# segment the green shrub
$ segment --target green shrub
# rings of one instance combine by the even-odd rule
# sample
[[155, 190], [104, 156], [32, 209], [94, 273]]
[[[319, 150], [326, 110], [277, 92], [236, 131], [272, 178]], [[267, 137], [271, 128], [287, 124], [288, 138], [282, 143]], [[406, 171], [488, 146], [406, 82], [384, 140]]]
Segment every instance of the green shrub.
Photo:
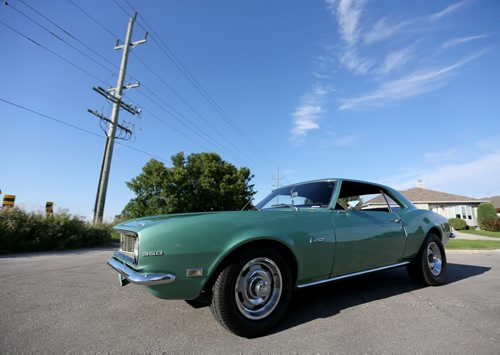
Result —
[[465, 220], [458, 218], [450, 218], [449, 221], [450, 225], [456, 230], [464, 230], [468, 229], [468, 226]]
[[485, 220], [493, 219], [497, 219], [497, 215], [495, 207], [490, 203], [482, 203], [478, 206], [477, 215], [478, 223], [481, 228], [482, 228], [481, 223]]
[[5, 209], [0, 211], [0, 254], [5, 253], [35, 251], [58, 250], [107, 245], [111, 242], [111, 227], [106, 225], [94, 226], [86, 222], [80, 217], [73, 216], [67, 213], [60, 213], [48, 218], [39, 213], [29, 213], [17, 208]]
[[494, 218], [496, 219], [486, 219], [482, 221], [480, 226], [482, 230], [488, 231], [492, 231], [497, 232], [495, 231], [500, 231], [500, 219], [498, 218]]

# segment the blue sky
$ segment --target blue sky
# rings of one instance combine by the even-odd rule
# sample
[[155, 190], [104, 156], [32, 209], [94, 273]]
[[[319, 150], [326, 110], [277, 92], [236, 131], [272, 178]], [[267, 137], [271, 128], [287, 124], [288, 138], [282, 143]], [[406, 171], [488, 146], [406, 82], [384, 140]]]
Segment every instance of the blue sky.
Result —
[[[142, 39], [146, 27], [152, 33], [147, 43], [132, 49], [127, 72], [143, 85], [126, 93], [123, 100], [144, 108], [140, 119], [122, 112], [119, 119], [135, 127], [134, 140], [122, 143], [162, 159], [168, 164], [170, 156], [178, 152], [214, 151], [237, 166], [248, 166], [253, 172], [258, 201], [270, 191], [279, 165], [283, 184], [319, 178], [340, 176], [385, 183], [400, 189], [413, 187], [420, 178], [427, 188], [474, 197], [500, 195], [500, 54], [498, 47], [500, 3], [494, 0], [435, 1], [251, 1], [141, 1], [132, 0], [72, 1], [105, 26], [104, 30], [69, 1], [9, 0], [9, 5], [0, 7], [0, 20], [82, 69], [78, 69], [0, 23], [2, 48], [0, 71], [0, 98], [29, 108], [93, 133], [83, 132], [20, 109], [0, 101], [0, 115], [2, 151], [0, 158], [0, 188], [4, 194], [15, 194], [17, 203], [29, 209], [39, 209], [49, 200], [75, 214], [91, 217], [104, 143], [98, 120], [86, 112], [88, 107], [109, 114], [109, 103], [91, 89], [95, 86], [112, 87], [116, 82], [116, 69], [122, 52], [113, 50], [117, 37], [124, 38], [131, 3], [140, 13], [132, 39]], [[117, 144], [113, 158], [105, 215], [109, 221], [133, 196], [124, 183], [137, 175], [150, 156]], [[158, 45], [163, 42], [223, 111], [222, 115], [199, 92]], [[52, 35], [18, 12], [21, 12], [52, 31]], [[61, 27], [56, 27], [24, 4], [27, 4]], [[177, 113], [166, 114], [167, 104], [174, 108]]]

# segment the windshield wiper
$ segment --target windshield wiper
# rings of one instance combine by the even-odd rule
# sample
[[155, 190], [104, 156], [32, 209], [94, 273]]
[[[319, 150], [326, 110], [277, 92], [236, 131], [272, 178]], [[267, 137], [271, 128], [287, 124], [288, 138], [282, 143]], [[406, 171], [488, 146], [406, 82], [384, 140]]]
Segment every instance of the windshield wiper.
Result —
[[299, 211], [298, 207], [295, 206], [291, 204], [280, 203], [278, 204], [272, 205], [270, 206], [274, 208], [287, 207], [293, 208], [297, 211]]

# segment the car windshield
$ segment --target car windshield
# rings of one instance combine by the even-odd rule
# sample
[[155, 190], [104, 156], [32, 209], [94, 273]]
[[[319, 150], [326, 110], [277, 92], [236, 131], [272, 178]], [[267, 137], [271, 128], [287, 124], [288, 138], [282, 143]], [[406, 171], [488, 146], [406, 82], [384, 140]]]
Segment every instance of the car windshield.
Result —
[[273, 191], [256, 206], [257, 209], [286, 208], [311, 208], [328, 207], [331, 199], [335, 184], [335, 181], [317, 181], [319, 182], [314, 182], [292, 185], [280, 188]]

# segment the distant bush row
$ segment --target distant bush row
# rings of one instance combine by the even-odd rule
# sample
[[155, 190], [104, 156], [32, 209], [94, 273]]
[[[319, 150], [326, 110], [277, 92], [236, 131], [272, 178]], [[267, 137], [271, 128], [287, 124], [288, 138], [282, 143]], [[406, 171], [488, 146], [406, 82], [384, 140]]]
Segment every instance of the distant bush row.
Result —
[[61, 213], [55, 214], [51, 217], [46, 217], [39, 213], [26, 212], [17, 208], [3, 209], [0, 212], [0, 254], [19, 252], [40, 251], [71, 249], [110, 245], [112, 241], [112, 228], [108, 225], [104, 225], [95, 226], [86, 222], [80, 217], [73, 216], [67, 213]]

